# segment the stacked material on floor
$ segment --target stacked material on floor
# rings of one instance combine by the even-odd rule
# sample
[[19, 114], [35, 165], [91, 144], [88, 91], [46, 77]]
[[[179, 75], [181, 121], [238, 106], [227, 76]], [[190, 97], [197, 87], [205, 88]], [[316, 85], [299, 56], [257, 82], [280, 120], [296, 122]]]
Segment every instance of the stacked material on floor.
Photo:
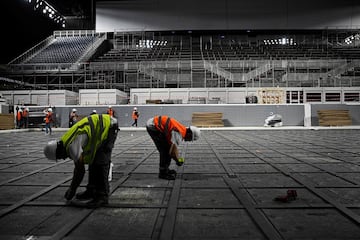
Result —
[[319, 110], [318, 113], [319, 125], [322, 126], [339, 126], [352, 125], [352, 122], [349, 110]]
[[146, 99], [146, 104], [162, 104], [162, 100], [158, 99], [154, 100], [148, 99], [147, 101]]
[[0, 130], [14, 129], [14, 114], [0, 114]]
[[222, 118], [223, 114], [218, 112], [194, 112], [192, 115], [192, 124], [193, 126], [202, 127], [223, 127], [224, 125]]

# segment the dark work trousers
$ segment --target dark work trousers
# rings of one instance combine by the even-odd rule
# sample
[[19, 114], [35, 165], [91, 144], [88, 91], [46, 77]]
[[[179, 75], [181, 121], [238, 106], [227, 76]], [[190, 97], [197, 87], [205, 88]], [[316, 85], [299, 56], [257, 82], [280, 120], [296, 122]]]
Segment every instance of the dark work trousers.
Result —
[[132, 125], [130, 126], [134, 126], [134, 124], [137, 128], [138, 124], [137, 126], [138, 119], [134, 119], [134, 121]]
[[99, 148], [95, 156], [94, 160], [91, 165], [90, 163], [88, 170], [89, 170], [89, 176], [88, 180], [87, 191], [93, 192], [95, 196], [95, 198], [98, 197], [103, 197], [107, 198], [109, 195], [109, 184], [108, 179], [109, 171], [111, 160], [111, 150], [110, 152], [106, 152], [103, 148]]
[[165, 134], [164, 134], [156, 129], [157, 128], [152, 128], [147, 126], [147, 131], [155, 144], [159, 152], [160, 156], [160, 162], [159, 167], [160, 173], [165, 174], [168, 172], [171, 161], [171, 157], [169, 153], [170, 148], [171, 146], [168, 142], [166, 138]]
[[112, 149], [116, 140], [117, 136], [117, 129], [112, 129], [112, 127], [109, 131], [108, 138], [97, 151], [93, 162], [89, 166], [89, 179], [87, 187], [87, 191], [94, 192], [95, 198], [100, 197], [108, 198], [109, 194], [109, 183], [108, 178], [111, 160]]

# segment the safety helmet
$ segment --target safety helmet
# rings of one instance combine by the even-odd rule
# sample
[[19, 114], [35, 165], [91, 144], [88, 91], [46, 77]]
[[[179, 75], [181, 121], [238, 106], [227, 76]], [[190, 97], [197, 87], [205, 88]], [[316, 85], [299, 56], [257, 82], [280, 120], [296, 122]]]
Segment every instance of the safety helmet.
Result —
[[91, 113], [95, 113], [96, 115], [97, 111], [95, 109], [91, 111], [93, 112]]
[[134, 107], [134, 110], [137, 110], [137, 107]]
[[201, 134], [200, 131], [200, 129], [194, 126], [190, 126], [190, 130], [192, 131], [192, 140], [194, 141], [199, 139]]
[[110, 106], [109, 104], [108, 108], [112, 108], [111, 104]]
[[73, 110], [72, 108], [72, 112], [76, 112], [78, 110], [74, 108]]
[[48, 108], [48, 111], [51, 112], [52, 112], [52, 108]]
[[48, 142], [46, 146], [44, 148], [44, 155], [50, 160], [56, 160], [57, 158], [56, 159], [57, 142], [56, 140], [51, 140], [53, 141]]

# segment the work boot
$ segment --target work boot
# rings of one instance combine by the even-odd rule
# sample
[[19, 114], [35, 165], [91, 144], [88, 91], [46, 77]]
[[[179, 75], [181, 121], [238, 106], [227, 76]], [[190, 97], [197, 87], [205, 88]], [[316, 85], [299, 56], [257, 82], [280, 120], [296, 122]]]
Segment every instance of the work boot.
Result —
[[93, 199], [89, 201], [85, 204], [87, 208], [95, 208], [109, 204], [108, 203], [108, 197], [102, 196], [98, 196]]
[[175, 180], [175, 177], [172, 173], [171, 175], [168, 171], [166, 172], [160, 171], [159, 175], [158, 177], [162, 179], [169, 180]]
[[172, 169], [170, 170], [168, 170], [168, 174], [175, 175], [178, 173], [174, 170]]
[[94, 198], [94, 194], [93, 191], [88, 190], [84, 190], [86, 191], [76, 194], [76, 199], [80, 200], [81, 201], [90, 200]]

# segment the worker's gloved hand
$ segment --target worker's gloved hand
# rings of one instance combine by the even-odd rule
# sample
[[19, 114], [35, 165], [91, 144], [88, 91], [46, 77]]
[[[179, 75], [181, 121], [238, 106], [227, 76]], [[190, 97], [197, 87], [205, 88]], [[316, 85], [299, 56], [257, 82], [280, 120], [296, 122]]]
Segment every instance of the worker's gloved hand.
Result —
[[184, 162], [184, 158], [178, 158], [178, 160], [176, 162], [177, 166], [182, 166]]
[[76, 190], [71, 188], [71, 186], [66, 192], [64, 196], [66, 198], [64, 199], [70, 200], [75, 196]]

